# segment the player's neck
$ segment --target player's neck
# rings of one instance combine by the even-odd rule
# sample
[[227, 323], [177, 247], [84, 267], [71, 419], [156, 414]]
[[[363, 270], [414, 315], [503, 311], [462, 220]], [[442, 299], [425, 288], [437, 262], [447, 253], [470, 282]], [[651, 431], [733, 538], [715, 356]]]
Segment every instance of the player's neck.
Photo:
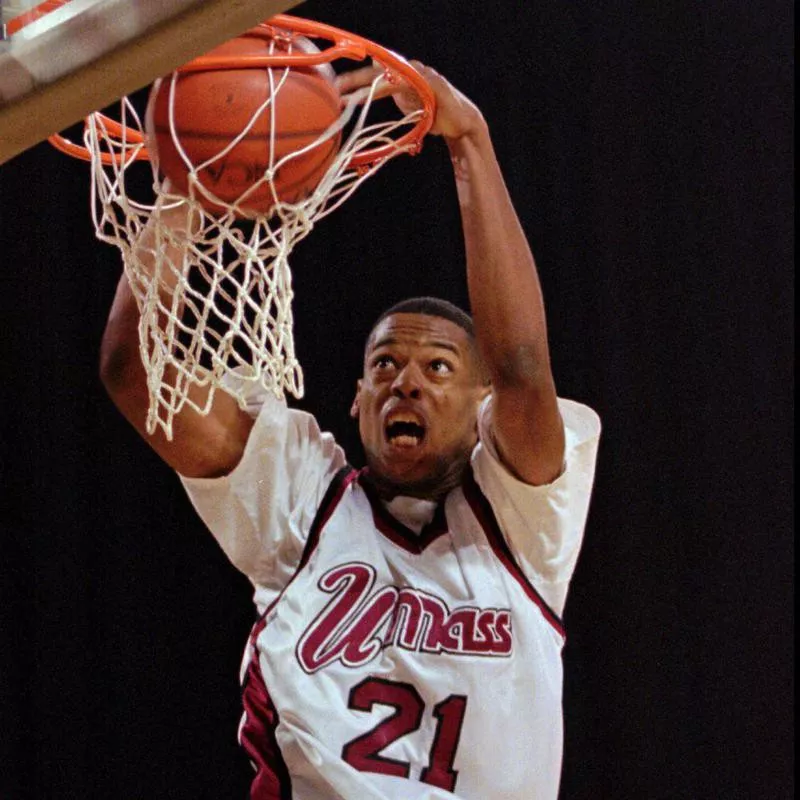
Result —
[[461, 463], [451, 463], [444, 473], [433, 475], [415, 482], [400, 482], [394, 481], [368, 467], [363, 474], [364, 478], [371, 486], [382, 501], [389, 502], [399, 496], [410, 497], [439, 503], [449, 492], [460, 484], [468, 461]]

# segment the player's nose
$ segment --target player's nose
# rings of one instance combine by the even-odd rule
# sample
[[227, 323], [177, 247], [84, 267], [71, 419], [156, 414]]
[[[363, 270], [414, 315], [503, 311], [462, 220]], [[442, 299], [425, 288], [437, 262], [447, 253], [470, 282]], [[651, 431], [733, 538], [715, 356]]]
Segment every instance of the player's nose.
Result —
[[409, 362], [398, 372], [392, 384], [392, 392], [395, 396], [403, 398], [418, 399], [421, 395], [423, 381], [421, 372], [415, 364]]

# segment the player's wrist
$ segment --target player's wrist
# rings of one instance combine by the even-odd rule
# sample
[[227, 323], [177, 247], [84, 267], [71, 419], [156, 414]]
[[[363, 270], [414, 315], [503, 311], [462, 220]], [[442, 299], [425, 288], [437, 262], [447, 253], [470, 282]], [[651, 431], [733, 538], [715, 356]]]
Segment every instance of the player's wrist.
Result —
[[488, 125], [481, 114], [477, 112], [476, 116], [455, 135], [443, 135], [454, 162], [458, 162], [493, 151]]

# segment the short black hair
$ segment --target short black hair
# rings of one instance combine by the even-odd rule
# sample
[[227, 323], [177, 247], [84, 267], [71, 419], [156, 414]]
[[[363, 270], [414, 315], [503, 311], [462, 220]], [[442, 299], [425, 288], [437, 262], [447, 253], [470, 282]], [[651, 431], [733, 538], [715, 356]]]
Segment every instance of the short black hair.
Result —
[[451, 302], [440, 298], [429, 296], [421, 296], [407, 299], [399, 302], [383, 312], [375, 321], [367, 338], [368, 341], [380, 323], [390, 315], [401, 313], [413, 313], [444, 318], [458, 325], [465, 330], [473, 342], [475, 338], [475, 329], [471, 316]]
[[407, 299], [397, 303], [383, 312], [376, 320], [372, 326], [366, 340], [365, 347], [366, 354], [376, 330], [382, 321], [391, 315], [403, 313], [418, 314], [443, 318], [454, 323], [463, 329], [467, 334], [475, 365], [482, 382], [488, 384], [489, 380], [485, 365], [478, 349], [472, 317], [462, 309], [451, 302], [440, 298], [429, 296], [421, 296]]

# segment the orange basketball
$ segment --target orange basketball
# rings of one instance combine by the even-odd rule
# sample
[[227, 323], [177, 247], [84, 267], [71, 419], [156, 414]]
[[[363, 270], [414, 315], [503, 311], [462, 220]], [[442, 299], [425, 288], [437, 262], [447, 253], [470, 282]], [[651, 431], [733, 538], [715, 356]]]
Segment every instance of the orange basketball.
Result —
[[[329, 64], [292, 69], [272, 67], [274, 86], [284, 80], [273, 101], [274, 110], [267, 104], [244, 136], [223, 156], [198, 171], [198, 181], [221, 200], [233, 204], [262, 177], [270, 165], [271, 127], [274, 112], [274, 163], [289, 153], [295, 152], [316, 140], [340, 115], [340, 96], [334, 84], [334, 73]], [[221, 153], [245, 128], [271, 94], [269, 69], [264, 67], [238, 68], [179, 73], [175, 87], [173, 106], [175, 133], [182, 149], [193, 165], [197, 166]], [[180, 193], [189, 193], [188, 168], [176, 145], [170, 126], [169, 107], [171, 77], [156, 82], [152, 87], [146, 122], [148, 148], [156, 151], [160, 171]], [[313, 192], [338, 151], [341, 137], [338, 133], [281, 166], [274, 178], [276, 192], [281, 201], [293, 203], [302, 200]], [[231, 56], [268, 55], [270, 40], [249, 32], [216, 48], [208, 56]], [[263, 182], [239, 203], [244, 212], [268, 214], [275, 203], [268, 181]], [[218, 213], [225, 209], [198, 192], [197, 199], [209, 212]], [[294, 49], [308, 52], [318, 50], [308, 39], [294, 39]]]

